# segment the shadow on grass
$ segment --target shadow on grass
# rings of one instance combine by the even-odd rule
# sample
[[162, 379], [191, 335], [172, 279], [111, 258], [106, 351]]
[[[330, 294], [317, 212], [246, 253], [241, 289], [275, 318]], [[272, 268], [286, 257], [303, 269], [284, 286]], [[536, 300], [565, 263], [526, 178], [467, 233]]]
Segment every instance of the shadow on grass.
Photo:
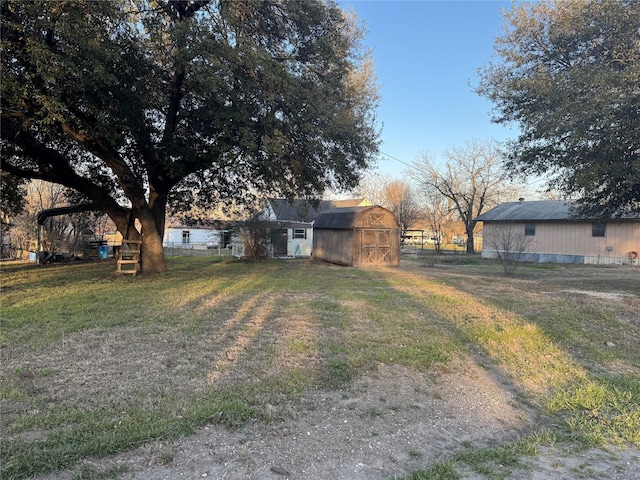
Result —
[[[513, 387], [542, 407], [540, 412], [562, 426], [555, 431], [553, 437], [577, 442], [584, 447], [615, 445], [640, 445], [640, 381], [638, 352], [634, 346], [638, 337], [637, 327], [615, 318], [602, 303], [564, 302], [555, 296], [542, 303], [539, 295], [531, 295], [531, 288], [540, 294], [547, 284], [540, 276], [517, 281], [522, 289], [514, 288], [514, 279], [500, 281], [492, 275], [492, 287], [474, 272], [465, 279], [455, 278], [452, 287], [446, 273], [427, 278], [435, 273], [428, 269], [421, 271], [413, 269], [413, 273], [403, 272], [392, 280], [393, 287], [420, 300], [422, 307], [464, 332], [471, 344], [479, 346], [492, 363], [509, 378]], [[614, 354], [602, 339], [602, 331], [615, 332], [623, 348]], [[618, 372], [594, 367], [594, 358], [615, 363]], [[598, 319], [599, 336], [596, 340], [587, 323]], [[563, 323], [554, 308], [560, 300]], [[566, 280], [567, 287], [575, 284], [571, 274]], [[468, 463], [468, 459], [456, 457], [456, 461]]]
[[[545, 407], [544, 413], [565, 419], [564, 433], [589, 442], [638, 442], [632, 431], [640, 432], [638, 379], [635, 375], [597, 378], [566, 350], [577, 341], [568, 338], [568, 345], [557, 342], [546, 324], [533, 314], [514, 310], [507, 299], [494, 303], [494, 297], [445, 284], [426, 270], [418, 273], [402, 269], [356, 270], [304, 261], [251, 263], [214, 261], [196, 258], [169, 259], [170, 271], [154, 277], [114, 278], [113, 265], [103, 264], [3, 271], [3, 359], [1, 393], [6, 422], [1, 449], [4, 478], [21, 478], [67, 467], [88, 456], [104, 456], [141, 445], [152, 440], [187, 435], [206, 423], [220, 423], [234, 429], [252, 418], [268, 422], [272, 406], [298, 397], [312, 389], [340, 389], [378, 364], [398, 364], [424, 371], [479, 349], [511, 381], [511, 388]], [[87, 371], [76, 371], [69, 365], [48, 363], [45, 353], [34, 359], [34, 351], [56, 351], [69, 345], [75, 333], [84, 335], [99, 347]], [[86, 375], [94, 370], [102, 375], [93, 406], [82, 396]], [[107, 364], [115, 350], [133, 364], [123, 369], [117, 379], [99, 366]], [[69, 382], [66, 393], [72, 397], [59, 405], [48, 389], [62, 380]], [[122, 399], [108, 391], [124, 382]], [[63, 361], [79, 361], [69, 351]], [[21, 370], [27, 363], [36, 373]], [[581, 335], [573, 329], [566, 336]]]

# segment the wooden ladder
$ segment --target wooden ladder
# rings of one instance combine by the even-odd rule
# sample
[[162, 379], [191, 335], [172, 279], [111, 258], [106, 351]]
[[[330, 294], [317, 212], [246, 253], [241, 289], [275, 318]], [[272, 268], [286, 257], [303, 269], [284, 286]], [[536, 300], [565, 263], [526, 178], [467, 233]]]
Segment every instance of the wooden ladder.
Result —
[[140, 240], [127, 240], [123, 239], [121, 247], [118, 256], [116, 274], [131, 274], [135, 276], [138, 271], [140, 271], [140, 253], [142, 241]]

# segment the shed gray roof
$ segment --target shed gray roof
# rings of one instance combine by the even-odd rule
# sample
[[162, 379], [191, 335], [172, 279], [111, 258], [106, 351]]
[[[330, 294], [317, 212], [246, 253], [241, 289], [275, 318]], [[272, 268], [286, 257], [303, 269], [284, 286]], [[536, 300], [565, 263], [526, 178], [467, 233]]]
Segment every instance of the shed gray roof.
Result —
[[360, 213], [361, 212], [368, 209], [375, 208], [375, 206], [362, 206], [360, 207], [338, 208], [332, 208], [321, 213], [316, 220], [314, 224], [314, 229], [349, 229], [353, 228], [355, 221]]
[[503, 203], [488, 211], [476, 217], [477, 221], [558, 221], [578, 220], [572, 210], [571, 203], [561, 200], [545, 200], [541, 201], [529, 201], [507, 202]]

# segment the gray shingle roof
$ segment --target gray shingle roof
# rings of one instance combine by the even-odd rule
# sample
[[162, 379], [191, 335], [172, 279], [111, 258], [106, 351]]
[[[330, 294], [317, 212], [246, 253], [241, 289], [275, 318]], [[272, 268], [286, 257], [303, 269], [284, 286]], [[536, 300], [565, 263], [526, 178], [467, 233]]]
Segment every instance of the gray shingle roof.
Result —
[[[606, 220], [601, 218], [583, 216], [579, 216], [572, 201], [556, 200], [543, 200], [541, 201], [530, 201], [508, 202], [503, 203], [475, 218], [475, 220], [484, 222], [499, 221], [507, 222], [538, 221], [601, 221]], [[625, 220], [637, 222], [640, 217], [640, 212], [623, 215], [615, 220]]]
[[277, 220], [305, 222], [313, 222], [320, 214], [320, 213], [329, 209], [340, 207], [351, 207], [356, 206], [363, 202], [363, 199], [341, 200], [324, 200], [320, 201], [315, 204], [308, 200], [296, 199], [292, 200], [282, 199], [268, 199]]
[[269, 199], [269, 202], [277, 220], [309, 222], [313, 221], [318, 216], [319, 212], [323, 209], [320, 203], [315, 206], [309, 201], [303, 200]]
[[503, 203], [475, 218], [478, 221], [531, 221], [574, 220], [578, 219], [572, 214], [571, 203], [561, 200], [544, 200], [542, 201], [529, 201], [507, 202]]

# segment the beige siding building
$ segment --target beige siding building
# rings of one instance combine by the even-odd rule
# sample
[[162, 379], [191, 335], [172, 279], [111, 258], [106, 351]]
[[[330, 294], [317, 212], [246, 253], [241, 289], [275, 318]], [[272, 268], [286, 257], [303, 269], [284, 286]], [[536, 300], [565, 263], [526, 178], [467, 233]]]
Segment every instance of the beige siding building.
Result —
[[639, 264], [640, 240], [640, 216], [633, 218], [605, 219], [607, 220], [579, 218], [573, 213], [570, 203], [563, 201], [521, 201], [503, 203], [475, 219], [483, 223], [483, 233], [484, 241], [482, 256], [486, 258], [495, 258], [499, 249], [503, 251], [505, 243], [495, 239], [505, 238], [504, 232], [508, 229], [513, 235], [511, 245], [516, 246], [520, 245], [524, 251], [517, 251], [509, 252], [526, 261], [559, 263], [611, 264]]

